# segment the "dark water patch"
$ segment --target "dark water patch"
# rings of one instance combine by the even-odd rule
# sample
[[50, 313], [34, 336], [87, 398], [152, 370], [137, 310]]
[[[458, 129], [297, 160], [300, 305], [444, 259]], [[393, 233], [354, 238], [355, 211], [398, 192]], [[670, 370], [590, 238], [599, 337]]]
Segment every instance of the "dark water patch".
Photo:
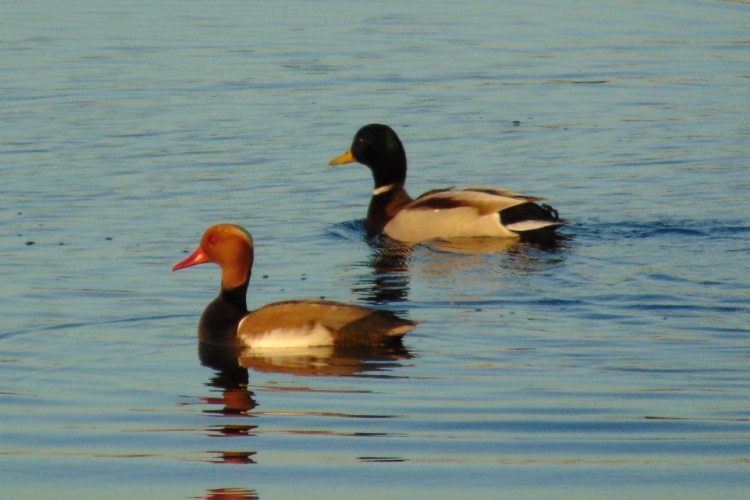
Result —
[[[661, 281], [667, 283], [681, 284], [694, 283], [694, 280], [685, 277], [672, 274], [662, 273], [649, 273], [644, 275], [644, 277], [655, 281]], [[703, 285], [722, 284], [717, 282], [706, 282], [705, 281], [697, 284]]]
[[663, 415], [654, 415], [652, 416], [645, 416], [644, 418], [648, 420], [700, 420], [715, 421], [738, 422], [750, 422], [750, 418], [742, 418], [738, 417], [734, 418], [695, 418], [679, 417]]
[[149, 316], [130, 318], [118, 318], [95, 321], [81, 322], [59, 323], [51, 325], [44, 325], [22, 330], [0, 333], [0, 339], [4, 339], [47, 331], [62, 331], [86, 328], [98, 326], [135, 323], [166, 320], [193, 317], [190, 315], [181, 314], [177, 315], [163, 315]]
[[535, 305], [540, 307], [547, 308], [563, 309], [581, 306], [586, 304], [586, 302], [580, 299], [547, 298], [531, 299], [530, 297], [529, 300], [525, 300], [521, 301], [517, 300], [504, 301], [503, 304], [517, 304], [515, 305], [528, 304]]
[[[446, 416], [450, 415], [456, 419], [479, 419], [498, 418], [502, 417], [512, 420], [517, 417], [538, 416], [545, 416], [555, 418], [561, 416], [569, 416], [588, 417], [595, 416], [608, 415], [612, 413], [612, 409], [603, 406], [599, 407], [593, 407], [581, 405], [573, 406], [532, 406], [539, 402], [535, 402], [517, 407], [498, 405], [487, 408], [479, 407], [466, 408], [460, 407], [446, 407], [444, 410]], [[467, 414], [471, 415], [469, 418]]]
[[292, 416], [315, 417], [335, 418], [352, 419], [361, 419], [374, 420], [398, 418], [397, 416], [393, 415], [355, 414], [348, 414], [328, 412], [314, 412], [292, 413], [287, 412], [283, 413], [268, 413], [260, 412], [256, 415]]
[[48, 148], [34, 147], [22, 148], [20, 147], [12, 149], [5, 147], [0, 150], [0, 155], [16, 155], [39, 154], [47, 154], [51, 153], [52, 149]]
[[747, 307], [733, 306], [722, 306], [720, 305], [706, 306], [695, 304], [682, 304], [666, 303], [657, 298], [652, 300], [660, 303], [642, 302], [644, 297], [636, 297], [638, 303], [630, 304], [622, 304], [620, 308], [645, 311], [678, 311], [694, 313], [698, 314], [702, 312], [713, 312], [725, 314], [728, 313], [749, 312], [750, 308], [750, 303]]
[[[618, 441], [627, 436], [635, 440], [644, 440], [642, 444], [632, 444], [643, 452], [654, 444], [647, 444], [645, 440], [670, 441], [670, 434], [672, 440], [687, 444], [675, 444], [672, 451], [678, 452], [681, 446], [698, 446], [695, 441], [706, 441], [705, 435], [712, 433], [727, 433], [732, 436], [750, 430], [750, 423], [746, 421], [697, 419], [655, 419], [644, 416], [636, 418], [612, 418], [601, 420], [571, 420], [560, 418], [547, 420], [530, 418], [519, 420], [474, 421], [466, 420], [460, 422], [438, 421], [417, 421], [412, 424], [418, 424], [422, 435], [435, 439], [453, 433], [478, 438], [485, 434], [498, 436], [478, 449], [486, 451], [496, 450], [497, 442], [505, 441], [504, 437], [511, 436], [534, 435], [539, 437], [527, 441], [529, 448], [538, 447], [540, 452], [543, 448], [544, 442], [551, 436], [587, 435], [592, 437], [582, 440], [581, 447], [591, 446], [591, 453], [601, 453], [601, 447], [610, 446], [598, 439]], [[744, 449], [748, 444], [741, 441], [737, 443], [713, 443], [711, 448], [738, 451]], [[463, 446], [467, 443], [453, 443], [445, 445], [450, 448]], [[623, 442], [617, 442], [616, 447], [630, 446]], [[399, 427], [408, 428], [413, 426], [403, 424]], [[600, 451], [592, 451], [598, 447]]]
[[750, 226], [741, 221], [683, 219], [685, 220], [624, 221], [607, 223], [594, 220], [589, 223], [581, 221], [572, 227], [577, 235], [583, 238], [605, 238], [609, 239], [617, 237], [626, 238], [656, 238], [673, 236], [691, 238], [721, 238], [742, 236], [750, 232]]
[[712, 336], [729, 340], [745, 340], [750, 339], [750, 328], [746, 328], [734, 327], [736, 328], [717, 326], [712, 326], [709, 328], [700, 324], [693, 325], [688, 325], [684, 326], [686, 331], [703, 332], [709, 332]]
[[725, 373], [727, 374], [736, 373], [735, 369], [683, 367], [651, 366], [644, 365], [640, 366], [612, 366], [606, 367], [608, 371], [646, 374], [663, 375], [695, 375], [708, 374], [713, 376]]
[[357, 460], [364, 463], [400, 463], [405, 462], [408, 460], [398, 457], [373, 456], [363, 456], [361, 457], [357, 457]]
[[[9, 396], [14, 397], [38, 397], [38, 396], [34, 394], [20, 393], [10, 392], [0, 391], [0, 401], [2, 401], [2, 398]], [[0, 362], [7, 362], [11, 360], [9, 360], [0, 360]]]

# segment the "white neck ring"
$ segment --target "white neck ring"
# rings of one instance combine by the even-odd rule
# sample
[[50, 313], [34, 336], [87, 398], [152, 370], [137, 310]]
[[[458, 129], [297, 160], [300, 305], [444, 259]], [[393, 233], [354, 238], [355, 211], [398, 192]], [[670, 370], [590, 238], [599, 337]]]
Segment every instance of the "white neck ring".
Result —
[[391, 185], [381, 186], [373, 190], [373, 195], [379, 195], [387, 192], [391, 190], [396, 185], [394, 184], [389, 184]]

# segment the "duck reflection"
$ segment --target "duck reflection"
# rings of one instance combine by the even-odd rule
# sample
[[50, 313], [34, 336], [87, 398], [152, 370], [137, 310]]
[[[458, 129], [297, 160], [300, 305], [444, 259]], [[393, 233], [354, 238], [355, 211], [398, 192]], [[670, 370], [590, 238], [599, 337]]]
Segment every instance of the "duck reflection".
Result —
[[368, 239], [371, 251], [367, 264], [372, 270], [372, 274], [359, 282], [352, 290], [366, 302], [372, 304], [383, 304], [407, 301], [409, 292], [409, 262], [414, 246], [395, 241], [388, 238], [374, 237]]
[[[248, 390], [249, 375], [246, 368], [238, 365], [235, 348], [225, 348], [199, 343], [199, 359], [203, 365], [217, 370], [207, 385], [222, 391], [222, 398], [204, 398], [205, 402], [214, 405], [221, 405], [221, 409], [206, 410], [207, 413], [237, 416], [247, 415], [249, 411], [257, 406], [253, 392]], [[236, 432], [227, 432], [226, 434], [236, 434]]]
[[511, 272], [530, 273], [540, 272], [562, 263], [569, 238], [563, 235], [556, 234], [545, 238], [527, 239], [497, 238], [461, 238], [449, 240], [438, 239], [416, 245], [399, 242], [384, 236], [365, 237], [370, 249], [370, 254], [365, 264], [373, 272], [362, 277], [352, 290], [365, 302], [372, 304], [400, 303], [408, 301], [411, 274], [410, 267], [428, 275], [442, 275], [488, 267], [488, 256], [499, 254], [504, 257], [500, 261], [500, 266]]
[[464, 271], [470, 272], [477, 270], [499, 269], [508, 274], [524, 275], [540, 273], [563, 264], [567, 240], [558, 234], [548, 239], [499, 241], [498, 238], [468, 238], [461, 240], [438, 240], [424, 246], [426, 254], [424, 272], [431, 275], [442, 275]]
[[231, 404], [232, 411], [240, 407], [245, 413], [255, 407], [252, 391], [246, 390], [249, 378], [248, 369], [263, 373], [282, 373], [300, 376], [354, 376], [366, 374], [375, 375], [401, 366], [401, 362], [412, 357], [409, 351], [400, 343], [384, 345], [340, 345], [311, 347], [295, 349], [255, 349], [199, 344], [199, 357], [203, 365], [218, 370], [209, 385], [223, 388], [224, 392], [242, 390], [248, 398], [241, 398], [235, 395], [230, 398], [224, 397], [221, 401], [225, 405], [221, 412], [227, 413], [227, 407]]
[[215, 488], [207, 491], [205, 495], [201, 497], [196, 497], [206, 500], [259, 500], [259, 497], [256, 491], [242, 488]]
[[[254, 393], [248, 389], [249, 369], [265, 373], [282, 373], [300, 376], [355, 376], [367, 374], [371, 376], [386, 376], [382, 373], [399, 367], [403, 360], [411, 358], [409, 351], [400, 344], [384, 346], [332, 346], [302, 349], [271, 349], [264, 351], [256, 349], [211, 345], [199, 342], [198, 357], [203, 365], [216, 371], [206, 385], [221, 392], [221, 397], [202, 398], [202, 403], [212, 405], [214, 409], [204, 410], [206, 414], [225, 417], [234, 417], [231, 421], [206, 427], [206, 435], [213, 437], [250, 437], [256, 435], [257, 426], [235, 418], [254, 418], [252, 411], [257, 405]], [[209, 461], [214, 463], [237, 464], [254, 464], [255, 451], [233, 451], [209, 451], [215, 458]]]
[[[205, 414], [227, 417], [234, 417], [231, 421], [207, 427], [204, 432], [211, 437], [252, 437], [257, 426], [236, 420], [236, 417], [252, 417], [251, 412], [257, 405], [253, 392], [248, 389], [249, 376], [247, 370], [239, 365], [236, 360], [236, 355], [229, 350], [199, 343], [199, 357], [203, 365], [210, 367], [216, 370], [207, 385], [215, 391], [221, 391], [221, 397], [210, 397], [202, 398], [202, 402], [213, 406], [213, 409], [204, 410]], [[256, 451], [236, 450], [211, 450], [207, 452], [215, 457], [207, 461], [214, 463], [235, 464], [255, 464], [251, 457], [255, 455]]]
[[373, 346], [361, 345], [363, 346], [328, 346], [304, 349], [299, 352], [261, 352], [250, 350], [245, 350], [239, 360], [242, 365], [258, 372], [273, 373], [284, 373], [302, 376], [339, 376], [376, 375], [388, 370], [401, 366], [401, 361], [412, 357], [403, 345]]
[[251, 457], [257, 453], [253, 451], [248, 452], [242, 451], [217, 451], [215, 452], [211, 452], [216, 454], [217, 458], [210, 461], [214, 463], [233, 464], [245, 465], [250, 464], [254, 464], [256, 463]]

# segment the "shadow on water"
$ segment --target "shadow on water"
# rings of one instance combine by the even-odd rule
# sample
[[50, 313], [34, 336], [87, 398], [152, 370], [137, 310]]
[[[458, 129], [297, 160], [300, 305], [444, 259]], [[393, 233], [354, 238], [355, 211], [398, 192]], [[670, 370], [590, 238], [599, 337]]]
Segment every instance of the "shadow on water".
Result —
[[505, 238], [465, 238], [450, 240], [434, 240], [416, 245], [399, 242], [383, 236], [368, 237], [361, 220], [343, 223], [336, 226], [332, 232], [341, 238], [363, 241], [369, 246], [370, 254], [362, 266], [371, 269], [371, 273], [361, 278], [351, 290], [365, 302], [378, 305], [409, 301], [411, 267], [429, 261], [435, 263], [428, 266], [430, 274], [449, 274], [471, 269], [497, 265], [487, 260], [487, 256], [500, 255], [499, 265], [509, 271], [521, 274], [533, 274], [562, 264], [573, 236], [559, 233], [542, 238], [521, 240]]

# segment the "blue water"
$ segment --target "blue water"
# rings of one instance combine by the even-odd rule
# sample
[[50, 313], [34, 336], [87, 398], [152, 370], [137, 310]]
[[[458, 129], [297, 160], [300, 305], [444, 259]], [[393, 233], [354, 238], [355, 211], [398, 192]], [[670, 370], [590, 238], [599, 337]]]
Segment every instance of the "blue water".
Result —
[[[16, 498], [746, 498], [750, 492], [750, 177], [750, 3], [743, 1], [578, 2], [397, 2], [83, 2], [5, 1], [0, 18], [0, 166], [0, 314], [0, 497]], [[173, 274], [169, 268], [195, 248], [205, 227], [220, 221], [240, 223], [254, 235], [257, 255], [248, 300], [251, 307], [289, 298], [324, 297], [387, 308], [425, 322], [406, 337], [404, 352], [353, 359], [260, 357], [245, 360], [246, 368], [216, 370], [197, 349], [196, 326], [202, 309], [218, 292], [218, 269], [209, 265]], [[361, 226], [373, 184], [366, 167], [329, 169], [325, 163], [345, 150], [361, 124], [388, 122], [403, 139], [409, 160], [408, 188], [412, 195], [440, 186], [494, 185], [545, 198], [571, 222], [557, 248], [509, 244], [490, 248], [429, 244], [398, 253], [367, 242]]]

